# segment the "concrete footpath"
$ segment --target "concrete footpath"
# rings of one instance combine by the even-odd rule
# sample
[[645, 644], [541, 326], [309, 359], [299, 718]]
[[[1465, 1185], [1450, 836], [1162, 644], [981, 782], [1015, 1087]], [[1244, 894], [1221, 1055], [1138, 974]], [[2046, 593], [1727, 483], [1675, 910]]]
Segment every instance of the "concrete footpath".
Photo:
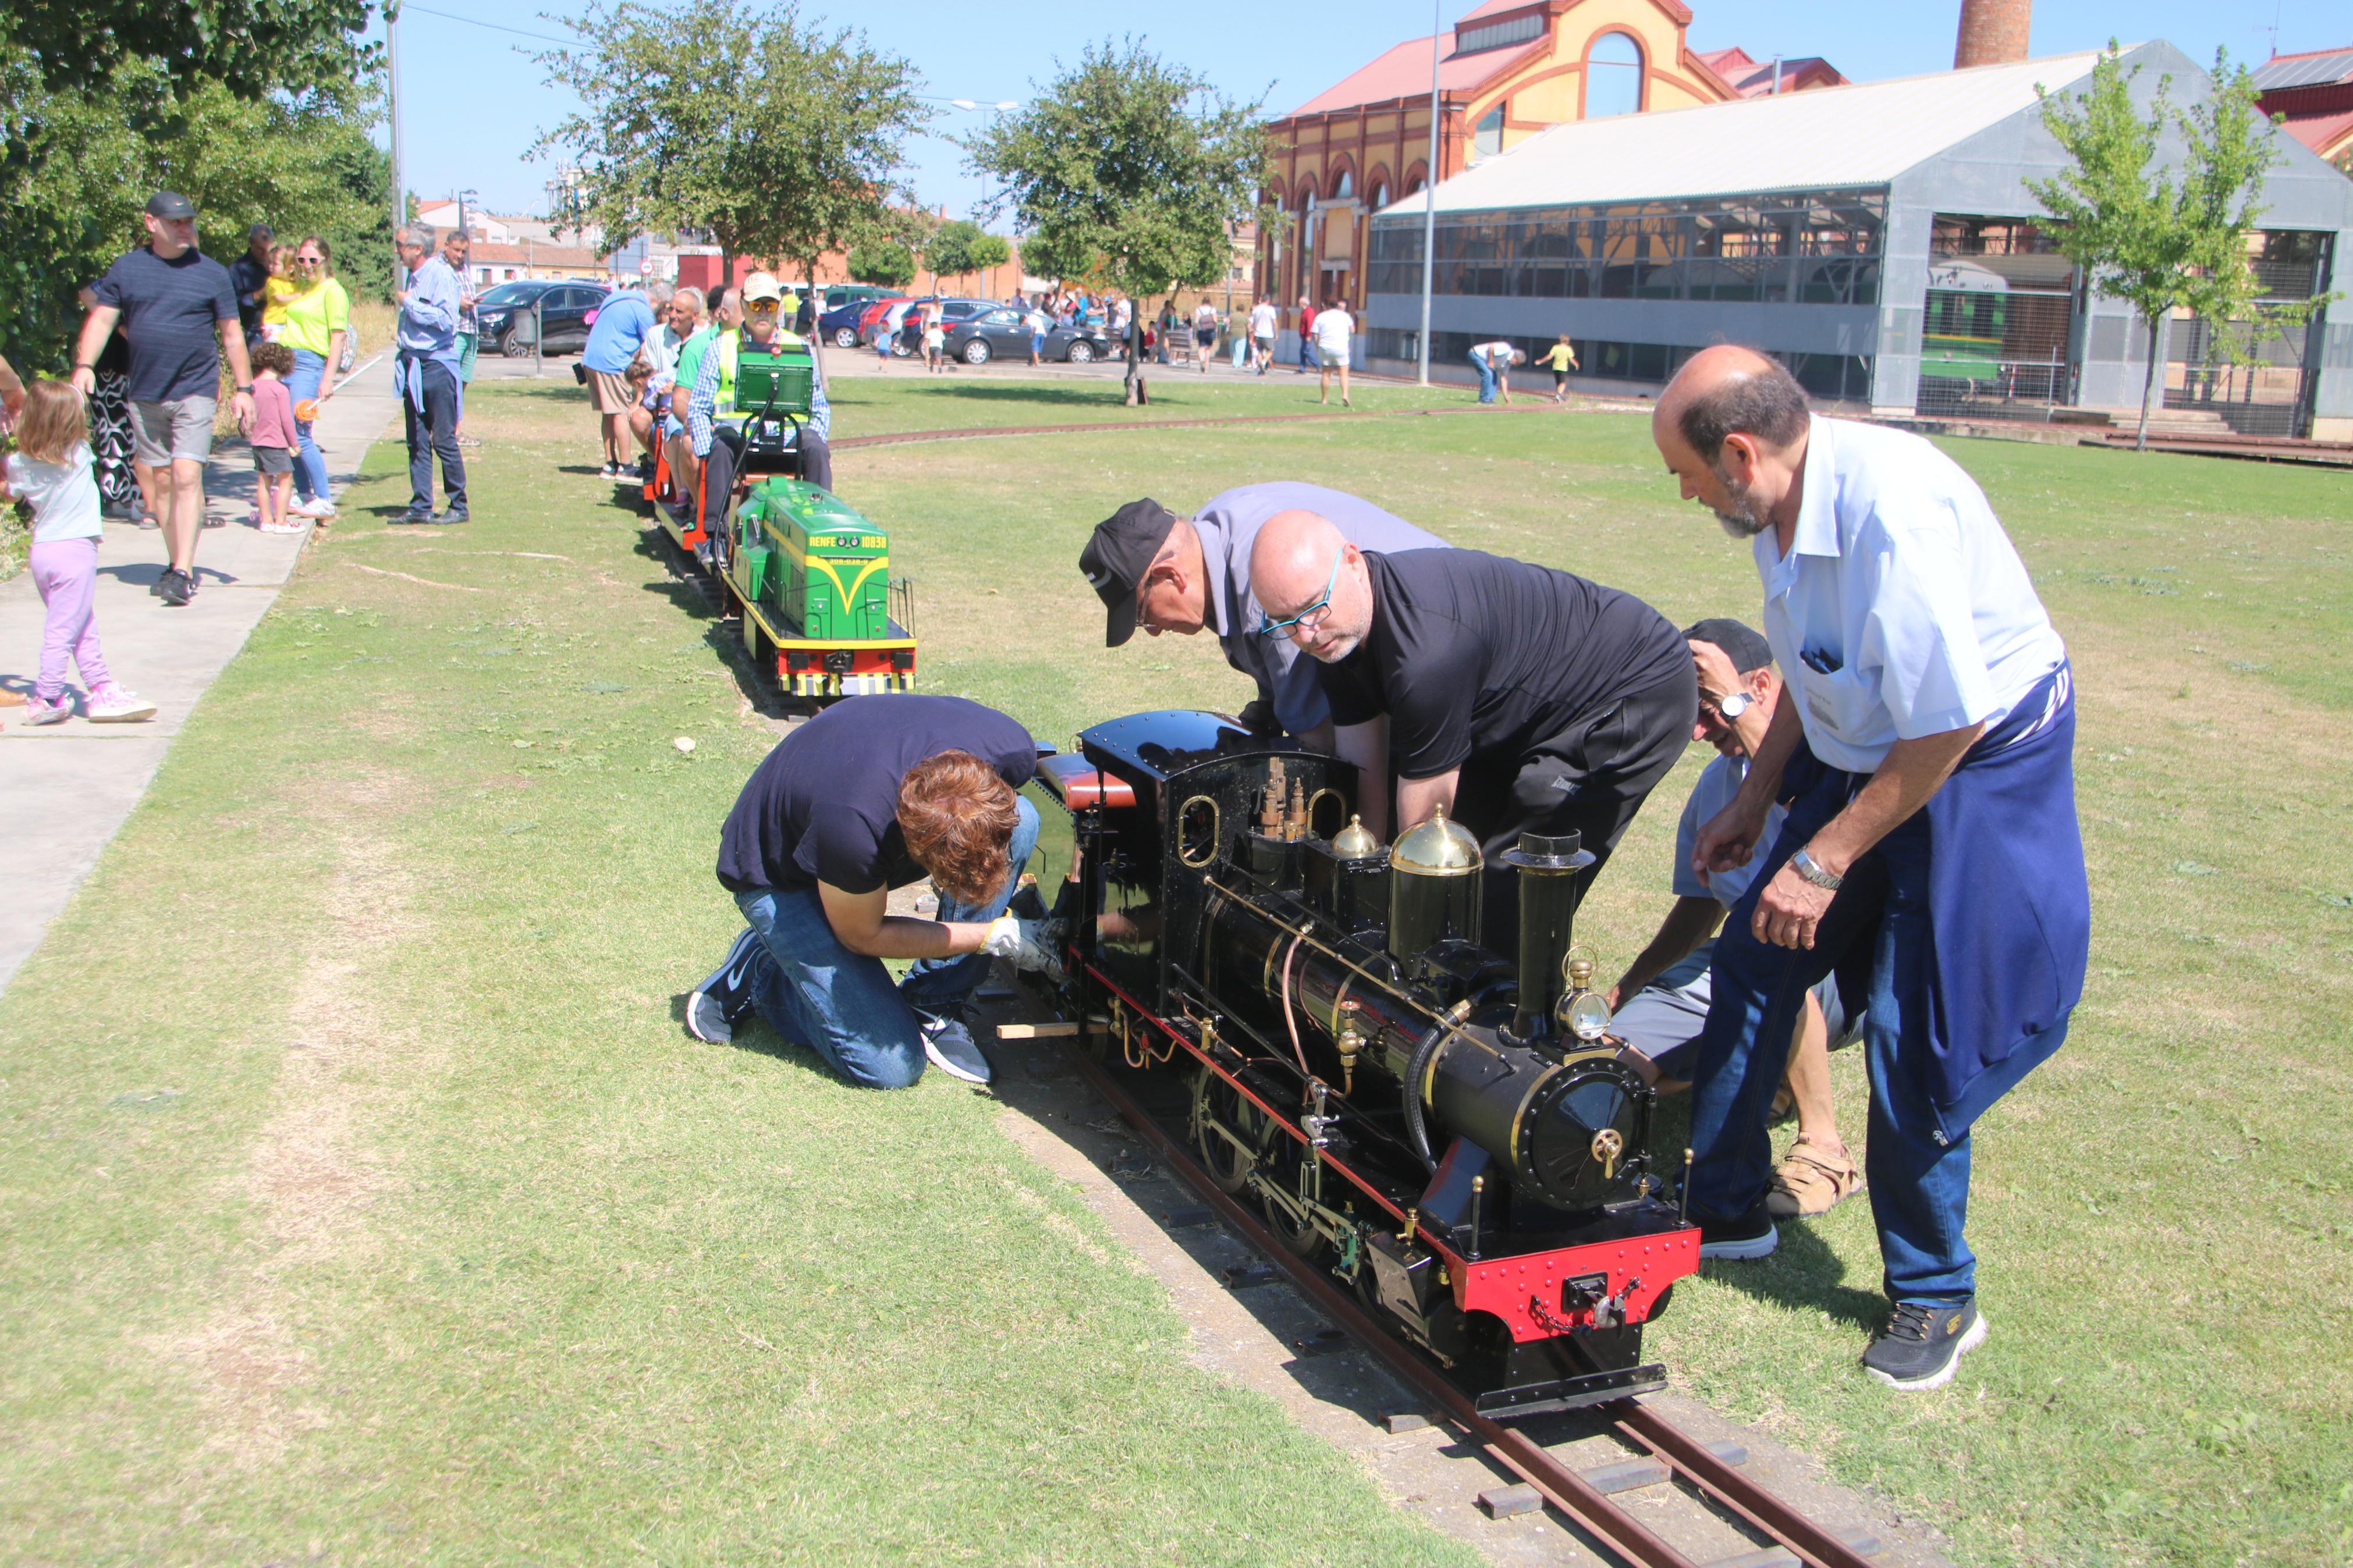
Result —
[[[107, 663], [117, 681], [160, 708], [153, 721], [95, 726], [78, 715], [54, 726], [27, 727], [22, 707], [0, 707], [0, 799], [6, 802], [10, 836], [0, 916], [0, 991], [26, 960], [148, 786], [166, 751], [208, 686], [237, 653], [287, 581], [310, 535], [262, 535], [251, 521], [255, 479], [249, 449], [241, 441], [215, 453], [207, 476], [208, 508], [226, 526], [205, 531], [197, 548], [198, 595], [185, 608], [168, 608], [147, 591], [168, 562], [161, 532], [109, 521], [100, 547], [96, 620]], [[367, 449], [399, 417], [388, 356], [363, 372], [330, 400], [315, 430], [338, 496], [354, 476]], [[29, 692], [42, 646], [43, 607], [28, 573], [0, 584], [0, 685]], [[69, 689], [81, 692], [78, 672], [69, 666]]]

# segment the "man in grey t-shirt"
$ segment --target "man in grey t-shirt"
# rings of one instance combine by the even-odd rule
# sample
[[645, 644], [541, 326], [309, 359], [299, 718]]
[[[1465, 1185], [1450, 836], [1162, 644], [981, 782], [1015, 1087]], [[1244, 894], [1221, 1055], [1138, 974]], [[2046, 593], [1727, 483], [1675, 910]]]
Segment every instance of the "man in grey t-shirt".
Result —
[[1301, 510], [1324, 517], [1358, 549], [1389, 552], [1446, 547], [1448, 542], [1356, 496], [1314, 484], [1277, 481], [1235, 488], [1213, 497], [1190, 518], [1179, 518], [1151, 499], [1131, 501], [1097, 527], [1079, 565], [1107, 607], [1107, 647], [1123, 647], [1139, 625], [1154, 636], [1166, 631], [1187, 636], [1208, 629], [1219, 637], [1229, 666], [1254, 679], [1259, 698], [1242, 715], [1256, 729], [1282, 731], [1323, 747], [1330, 745], [1329, 710], [1310, 659], [1303, 659], [1292, 637], [1260, 636], [1262, 616], [1249, 582], [1251, 552], [1261, 525], [1280, 512]]

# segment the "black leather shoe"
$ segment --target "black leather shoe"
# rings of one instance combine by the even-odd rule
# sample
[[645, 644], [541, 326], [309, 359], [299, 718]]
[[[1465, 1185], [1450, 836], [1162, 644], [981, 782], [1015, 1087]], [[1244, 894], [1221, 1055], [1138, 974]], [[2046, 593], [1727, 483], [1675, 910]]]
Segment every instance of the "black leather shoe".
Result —
[[411, 506], [407, 510], [387, 519], [387, 525], [425, 525], [434, 521], [428, 509]]
[[470, 513], [464, 506], [454, 506], [438, 513], [431, 514], [423, 520], [434, 525], [443, 525], [467, 522], [470, 519]]

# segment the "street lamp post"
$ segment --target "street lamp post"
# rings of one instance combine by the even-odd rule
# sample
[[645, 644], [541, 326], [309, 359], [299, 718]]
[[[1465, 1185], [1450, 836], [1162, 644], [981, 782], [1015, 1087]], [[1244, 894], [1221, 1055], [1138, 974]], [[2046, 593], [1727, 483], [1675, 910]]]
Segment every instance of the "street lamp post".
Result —
[[1433, 0], [1432, 75], [1429, 142], [1423, 194], [1425, 200], [1424, 258], [1419, 347], [1419, 385], [1430, 385], [1431, 310], [1434, 275], [1435, 185], [1438, 178], [1440, 50], [1443, 33], [1440, 0]]

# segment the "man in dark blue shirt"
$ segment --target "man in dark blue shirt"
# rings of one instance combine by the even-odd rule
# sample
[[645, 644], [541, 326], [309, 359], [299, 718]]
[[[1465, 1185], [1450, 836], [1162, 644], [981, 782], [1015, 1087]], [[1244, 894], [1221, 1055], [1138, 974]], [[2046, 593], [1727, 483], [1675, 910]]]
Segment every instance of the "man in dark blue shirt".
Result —
[[151, 591], [173, 606], [188, 604], [195, 593], [194, 559], [199, 529], [205, 524], [204, 465], [209, 457], [222, 357], [226, 356], [234, 378], [234, 405], [240, 427], [249, 429], [253, 420], [252, 376], [228, 271], [195, 249], [195, 209], [185, 195], [165, 190], [149, 199], [142, 216], [151, 241], [120, 258], [92, 289], [95, 299], [78, 342], [73, 381], [87, 397], [95, 392], [97, 361], [120, 319], [130, 346], [129, 395], [135, 444], [134, 460], [149, 494], [159, 501], [170, 563]]
[[255, 223], [248, 230], [248, 248], [228, 266], [243, 335], [249, 351], [262, 340], [262, 327], [268, 281], [271, 276], [271, 252], [275, 233], [267, 223]]
[[[1036, 927], [1005, 913], [1039, 832], [1036, 808], [1015, 792], [1034, 775], [1038, 751], [1026, 728], [1006, 715], [963, 698], [912, 694], [849, 698], [793, 730], [752, 774], [723, 829], [717, 873], [748, 923], [723, 962], [689, 997], [687, 1026], [699, 1039], [727, 1042], [737, 1021], [754, 1012], [784, 1038], [812, 1050], [849, 1082], [873, 1088], [906, 1088], [921, 1076], [926, 1059], [966, 1081], [987, 1082], [991, 1074], [962, 1013], [994, 955], [1031, 970], [1051, 965]], [[888, 893], [929, 877], [939, 900], [934, 921], [890, 915]], [[902, 984], [892, 984], [884, 959], [915, 959]]]

